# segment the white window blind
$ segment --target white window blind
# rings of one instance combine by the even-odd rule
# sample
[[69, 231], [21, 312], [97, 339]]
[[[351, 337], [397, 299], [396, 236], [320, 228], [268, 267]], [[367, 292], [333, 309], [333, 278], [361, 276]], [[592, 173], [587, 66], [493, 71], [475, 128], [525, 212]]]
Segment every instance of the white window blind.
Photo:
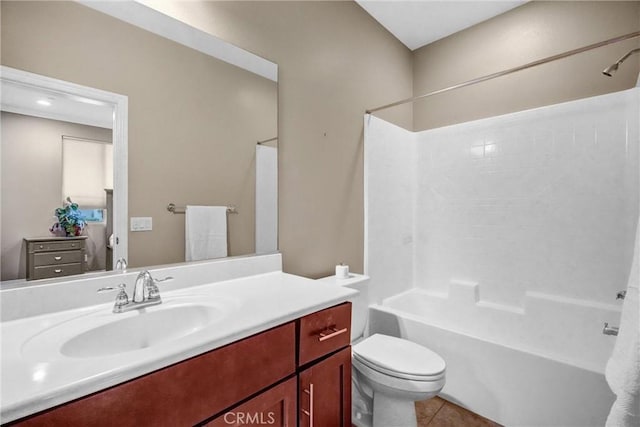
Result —
[[113, 147], [111, 143], [72, 137], [63, 136], [62, 141], [62, 201], [69, 197], [83, 209], [92, 208], [106, 208], [106, 195], [104, 190], [113, 188]]

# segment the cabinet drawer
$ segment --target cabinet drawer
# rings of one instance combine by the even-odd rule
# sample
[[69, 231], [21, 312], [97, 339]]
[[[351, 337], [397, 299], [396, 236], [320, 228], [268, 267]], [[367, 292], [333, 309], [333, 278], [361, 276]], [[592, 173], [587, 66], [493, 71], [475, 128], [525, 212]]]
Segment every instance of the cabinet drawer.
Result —
[[84, 248], [85, 240], [73, 240], [71, 241], [59, 241], [37, 242], [30, 242], [28, 248], [28, 252], [35, 253], [45, 251], [60, 251], [65, 250], [80, 249]]
[[82, 263], [75, 263], [71, 264], [66, 264], [47, 266], [35, 267], [33, 270], [33, 279], [40, 279], [79, 274], [83, 273]]
[[351, 303], [348, 302], [311, 314], [300, 319], [299, 334], [299, 365], [303, 365], [312, 361], [324, 355], [332, 352], [350, 344], [351, 310]]
[[34, 254], [34, 267], [57, 265], [62, 264], [81, 263], [83, 260], [83, 252], [79, 250], [72, 250], [70, 251], [66, 251], [48, 252], [38, 253]]

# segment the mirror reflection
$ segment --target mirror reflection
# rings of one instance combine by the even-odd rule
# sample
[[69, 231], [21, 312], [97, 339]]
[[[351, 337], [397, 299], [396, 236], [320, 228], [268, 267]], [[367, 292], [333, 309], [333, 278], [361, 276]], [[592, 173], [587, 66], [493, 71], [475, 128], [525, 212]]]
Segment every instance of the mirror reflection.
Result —
[[92, 100], [74, 97], [8, 81], [3, 77], [1, 88], [2, 92], [1, 132], [2, 150], [2, 280], [26, 279], [31, 280], [111, 269], [113, 252], [113, 155], [112, 138], [113, 106]]
[[[220, 257], [277, 251], [277, 82], [276, 82], [74, 2], [1, 2], [2, 65], [122, 95], [128, 97], [128, 217], [126, 237], [129, 268]], [[85, 244], [80, 260], [81, 272], [109, 270], [115, 261], [109, 252], [118, 236], [109, 229], [109, 190], [117, 191], [118, 165], [108, 152], [112, 135], [108, 124], [67, 117], [36, 117], [30, 113], [2, 108], [2, 281], [24, 279], [28, 273], [28, 244], [43, 239], [59, 238], [68, 243], [76, 239]], [[67, 197], [77, 204], [86, 221], [79, 236], [65, 237], [60, 227], [54, 229], [56, 208], [64, 208]], [[44, 123], [56, 132], [44, 138]], [[166, 209], [171, 202], [178, 208], [175, 214]], [[49, 99], [51, 112], [58, 107]], [[63, 172], [64, 164], [74, 169]], [[19, 178], [16, 169], [27, 176]]]

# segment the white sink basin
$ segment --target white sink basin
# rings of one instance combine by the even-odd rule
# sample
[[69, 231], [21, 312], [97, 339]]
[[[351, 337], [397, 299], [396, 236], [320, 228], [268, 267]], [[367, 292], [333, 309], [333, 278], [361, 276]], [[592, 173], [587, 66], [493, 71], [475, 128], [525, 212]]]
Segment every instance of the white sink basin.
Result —
[[53, 348], [57, 348], [60, 355], [71, 358], [85, 358], [106, 357], [144, 349], [182, 339], [226, 318], [231, 308], [224, 304], [203, 304], [187, 302], [165, 303], [159, 305], [120, 314], [116, 314], [103, 310], [78, 317], [48, 328], [27, 340], [22, 347], [22, 353], [25, 357], [38, 358], [41, 352], [49, 351]]
[[219, 309], [210, 306], [198, 305], [183, 305], [170, 307], [150, 312], [139, 311], [137, 316], [122, 319], [93, 328], [70, 339], [61, 346], [60, 351], [64, 356], [79, 358], [97, 357], [143, 349], [160, 343], [174, 340], [196, 332], [224, 316]]

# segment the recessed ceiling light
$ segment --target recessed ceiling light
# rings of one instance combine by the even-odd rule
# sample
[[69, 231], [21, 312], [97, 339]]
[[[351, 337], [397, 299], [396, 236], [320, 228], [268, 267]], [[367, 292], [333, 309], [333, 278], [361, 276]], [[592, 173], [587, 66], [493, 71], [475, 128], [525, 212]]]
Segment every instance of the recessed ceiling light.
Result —
[[37, 101], [38, 104], [44, 106], [51, 106], [51, 102], [47, 100], [42, 99]]

